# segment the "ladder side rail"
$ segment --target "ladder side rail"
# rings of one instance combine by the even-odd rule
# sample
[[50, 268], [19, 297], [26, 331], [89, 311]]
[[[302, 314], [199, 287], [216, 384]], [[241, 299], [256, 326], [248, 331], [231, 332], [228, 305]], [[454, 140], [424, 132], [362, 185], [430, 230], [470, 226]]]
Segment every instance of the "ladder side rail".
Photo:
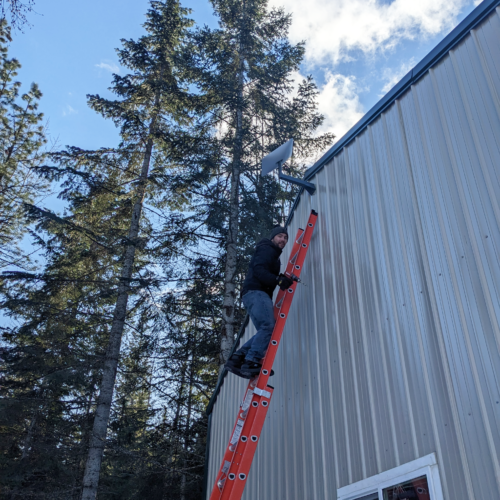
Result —
[[215, 500], [220, 498], [226, 482], [230, 464], [233, 462], [236, 449], [237, 440], [242, 430], [242, 421], [246, 420], [251, 402], [253, 391], [257, 383], [256, 379], [249, 380], [249, 382], [243, 399], [238, 410], [236, 421], [231, 432], [228, 444], [226, 447], [223, 459], [220, 467], [210, 496], [210, 500]]
[[262, 398], [258, 403], [246, 443], [245, 449], [240, 460], [239, 466], [235, 475], [231, 491], [231, 496], [223, 496], [221, 500], [234, 500], [241, 499], [249, 474], [258, 443], [260, 439], [266, 416], [269, 408], [273, 393], [273, 388], [268, 386], [267, 390], [271, 393], [269, 398]]
[[[257, 387], [261, 389], [266, 387], [277, 352], [295, 293], [298, 284], [295, 281], [285, 292], [285, 296], [279, 312], [279, 316], [272, 335], [267, 352], [264, 358], [261, 372], [258, 379]], [[316, 214], [312, 212], [309, 218], [307, 226], [300, 239], [300, 248], [296, 256], [289, 260], [293, 263], [295, 276], [300, 277], [307, 252], [308, 251], [317, 218]]]
[[[292, 262], [293, 258], [301, 248], [301, 244], [304, 233], [304, 229], [299, 228], [296, 235], [292, 248], [289, 259], [286, 266], [284, 274], [289, 277], [290, 277], [293, 271], [293, 267], [294, 263]], [[285, 290], [278, 289], [278, 291], [275, 302], [274, 307], [274, 314], [276, 320], [278, 318], [279, 310], [283, 302], [286, 292]]]
[[267, 386], [268, 397], [255, 395], [252, 401], [247, 421], [249, 425], [246, 425], [244, 431], [240, 434], [234, 462], [233, 460], [228, 471], [228, 479], [224, 485], [220, 500], [231, 500], [240, 498], [247, 480], [250, 465], [246, 466], [245, 473], [242, 469], [242, 464], [248, 462], [247, 458], [248, 452], [253, 457], [257, 443], [260, 438], [260, 434], [251, 433], [254, 428], [256, 420], [262, 420], [262, 426], [269, 407], [270, 400], [272, 396], [273, 388]]

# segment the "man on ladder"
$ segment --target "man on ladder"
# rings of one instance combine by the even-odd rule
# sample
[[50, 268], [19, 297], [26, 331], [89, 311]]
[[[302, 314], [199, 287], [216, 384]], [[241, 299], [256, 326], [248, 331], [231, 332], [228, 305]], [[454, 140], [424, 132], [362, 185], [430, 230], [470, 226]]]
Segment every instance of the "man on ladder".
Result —
[[277, 284], [283, 291], [293, 284], [293, 280], [280, 273], [280, 256], [288, 240], [288, 232], [284, 227], [278, 226], [272, 230], [269, 238], [264, 238], [257, 244], [255, 252], [251, 260], [247, 274], [243, 285], [242, 296], [243, 303], [256, 329], [257, 333], [229, 358], [225, 366], [227, 370], [241, 377], [249, 379], [257, 375], [262, 367], [261, 361], [265, 354], [275, 325], [274, 310], [272, 299], [273, 292]]

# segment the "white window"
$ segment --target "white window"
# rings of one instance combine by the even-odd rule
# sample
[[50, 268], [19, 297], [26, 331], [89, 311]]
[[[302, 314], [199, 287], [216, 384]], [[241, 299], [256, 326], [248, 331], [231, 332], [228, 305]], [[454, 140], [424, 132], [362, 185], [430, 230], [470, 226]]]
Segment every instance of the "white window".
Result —
[[435, 453], [426, 456], [344, 487], [337, 490], [337, 500], [344, 500], [443, 500], [440, 478]]

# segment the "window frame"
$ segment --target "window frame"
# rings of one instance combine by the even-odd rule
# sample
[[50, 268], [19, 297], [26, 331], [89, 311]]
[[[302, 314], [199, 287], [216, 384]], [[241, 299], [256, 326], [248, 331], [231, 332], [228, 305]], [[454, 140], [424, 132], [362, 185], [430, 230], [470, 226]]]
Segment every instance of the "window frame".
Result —
[[377, 493], [380, 500], [382, 500], [382, 490], [400, 483], [426, 475], [431, 496], [431, 500], [444, 500], [438, 465], [435, 452], [428, 455], [383, 472], [365, 479], [337, 489], [337, 500], [354, 500], [367, 495]]

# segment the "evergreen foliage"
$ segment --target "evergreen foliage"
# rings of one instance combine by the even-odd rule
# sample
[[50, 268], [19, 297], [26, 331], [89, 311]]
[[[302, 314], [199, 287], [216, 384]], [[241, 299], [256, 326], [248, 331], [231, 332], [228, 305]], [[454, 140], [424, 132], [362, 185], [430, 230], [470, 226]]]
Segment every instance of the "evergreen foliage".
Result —
[[[22, 498], [37, 498], [42, 491], [50, 498], [77, 498], [98, 389], [118, 284], [117, 276], [130, 214], [131, 193], [121, 188], [135, 178], [133, 170], [128, 169], [129, 157], [128, 153], [109, 151], [89, 152], [72, 148], [67, 152], [54, 155], [61, 167], [41, 169], [46, 177], [61, 182], [61, 196], [68, 204], [68, 213], [62, 216], [32, 205], [29, 213], [39, 245], [43, 248], [46, 265], [42, 273], [9, 272], [5, 278], [3, 307], [18, 325], [3, 329], [5, 372], [1, 390], [2, 404], [8, 411], [2, 411], [2, 449], [9, 452], [1, 457], [0, 468], [9, 481], [3, 481], [5, 498], [16, 498], [22, 490]], [[143, 299], [137, 295], [131, 310], [139, 308]], [[135, 263], [138, 271], [145, 267], [144, 259], [138, 258]], [[132, 329], [136, 324], [132, 313], [128, 320]], [[17, 425], [13, 430], [9, 424], [14, 421]], [[131, 285], [138, 289], [140, 285], [136, 282]]]
[[[118, 59], [128, 73], [112, 77], [113, 100], [89, 94], [89, 106], [120, 129], [121, 143], [115, 147], [89, 151], [73, 146], [47, 156], [42, 164], [39, 152], [44, 139], [34, 99], [25, 129], [32, 148], [9, 165], [37, 174], [37, 189], [18, 195], [17, 202], [25, 207], [17, 230], [8, 236], [14, 244], [29, 223], [31, 242], [43, 249], [44, 268], [4, 273], [0, 288], [3, 310], [11, 324], [2, 328], [1, 353], [4, 374], [0, 386], [0, 451], [1, 497], [8, 499], [114, 499], [191, 500], [200, 499], [207, 431], [205, 409], [217, 381], [218, 372], [244, 316], [238, 293], [255, 243], [286, 216], [297, 191], [274, 176], [260, 176], [261, 158], [293, 136], [297, 148], [288, 173], [300, 177], [308, 159], [331, 142], [332, 134], [316, 135], [323, 120], [316, 107], [317, 90], [312, 78], [293, 83], [304, 53], [303, 44], [291, 45], [286, 38], [291, 20], [282, 10], [269, 10], [264, 0], [212, 0], [220, 22], [219, 29], [195, 28], [178, 0], [150, 1], [144, 35], [137, 40], [123, 40]], [[38, 200], [43, 184], [58, 190], [66, 208], [63, 214], [54, 213]], [[6, 103], [4, 117], [14, 116]]]
[[0, 269], [13, 264], [24, 268], [29, 262], [20, 249], [19, 243], [26, 231], [26, 225], [22, 207], [24, 202], [32, 202], [44, 194], [44, 189], [34, 172], [34, 168], [40, 165], [43, 160], [41, 149], [46, 141], [43, 127], [41, 123], [43, 116], [38, 110], [38, 103], [42, 95], [36, 84], [32, 84], [29, 92], [20, 95], [21, 82], [14, 80], [21, 65], [16, 58], [8, 59], [8, 43], [10, 39], [10, 28], [4, 18], [0, 23]]

